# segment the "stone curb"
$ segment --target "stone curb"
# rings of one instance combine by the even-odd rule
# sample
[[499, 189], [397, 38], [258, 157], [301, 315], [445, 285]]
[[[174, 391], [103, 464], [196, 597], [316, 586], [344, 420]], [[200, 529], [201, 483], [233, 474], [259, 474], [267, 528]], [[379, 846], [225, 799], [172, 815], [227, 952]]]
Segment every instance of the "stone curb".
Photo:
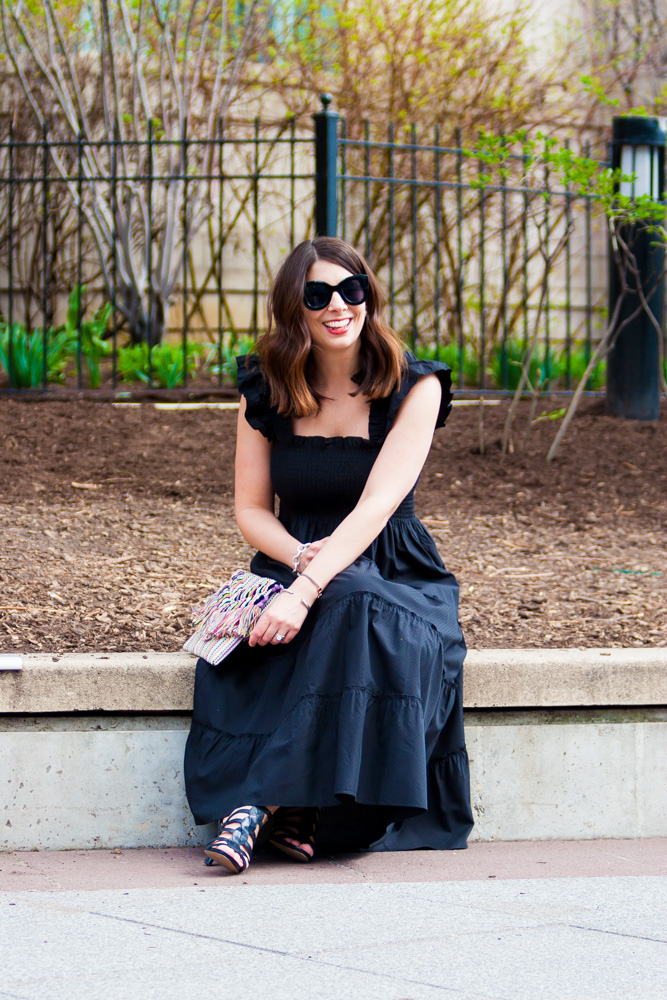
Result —
[[[667, 706], [667, 649], [534, 649], [471, 650], [466, 661], [464, 684], [464, 707], [468, 709], [555, 708], [606, 706]], [[28, 714], [94, 712], [146, 713], [185, 712], [191, 709], [195, 659], [186, 653], [97, 653], [29, 654], [23, 657], [23, 670], [0, 671], [0, 714]]]

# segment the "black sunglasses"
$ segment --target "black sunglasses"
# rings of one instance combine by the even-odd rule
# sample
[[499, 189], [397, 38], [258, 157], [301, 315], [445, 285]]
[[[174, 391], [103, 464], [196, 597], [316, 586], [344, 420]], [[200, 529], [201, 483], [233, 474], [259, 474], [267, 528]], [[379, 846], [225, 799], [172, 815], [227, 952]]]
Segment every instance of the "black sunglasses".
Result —
[[304, 290], [303, 301], [306, 307], [311, 310], [321, 310], [328, 306], [334, 293], [338, 292], [344, 302], [350, 305], [360, 305], [366, 300], [369, 284], [368, 276], [363, 274], [349, 276], [341, 281], [336, 287], [320, 281], [314, 281], [306, 282]]

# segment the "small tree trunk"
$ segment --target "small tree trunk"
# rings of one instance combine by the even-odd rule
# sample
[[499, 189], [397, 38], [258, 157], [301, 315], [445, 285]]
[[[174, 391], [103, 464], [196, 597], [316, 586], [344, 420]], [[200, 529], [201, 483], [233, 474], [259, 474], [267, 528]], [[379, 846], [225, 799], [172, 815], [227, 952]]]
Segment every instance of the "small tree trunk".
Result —
[[133, 285], [122, 284], [119, 289], [119, 307], [125, 318], [132, 344], [146, 343], [152, 348], [162, 341], [166, 328], [166, 320], [168, 316], [168, 305], [166, 310], [161, 296], [158, 291], [153, 291], [153, 297], [151, 313], [149, 318], [148, 303], [145, 296], [140, 296]]

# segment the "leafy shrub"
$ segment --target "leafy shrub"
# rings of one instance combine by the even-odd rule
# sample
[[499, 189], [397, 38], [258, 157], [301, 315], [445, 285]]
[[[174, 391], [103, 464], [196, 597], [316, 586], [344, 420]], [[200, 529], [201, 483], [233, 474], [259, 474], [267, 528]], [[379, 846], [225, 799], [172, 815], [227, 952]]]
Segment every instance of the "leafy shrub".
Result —
[[[92, 320], [85, 320], [80, 314], [81, 296], [85, 290], [76, 285], [70, 296], [65, 322], [57, 328], [49, 328], [46, 337], [46, 378], [49, 383], [62, 382], [68, 366], [77, 354], [79, 347], [79, 326], [81, 335], [81, 352], [89, 371], [89, 383], [92, 388], [100, 387], [100, 359], [110, 355], [112, 349], [111, 344], [103, 339], [112, 310], [111, 304], [107, 304], [95, 313]], [[23, 324], [13, 323], [11, 339], [8, 324], [0, 322], [0, 365], [8, 375], [12, 386], [16, 388], [31, 388], [43, 385], [45, 364], [44, 355], [44, 330], [39, 328], [29, 333]]]
[[113, 308], [111, 304], [107, 303], [93, 315], [92, 320], [84, 320], [80, 313], [82, 296], [85, 292], [85, 288], [75, 285], [69, 300], [65, 323], [61, 330], [68, 333], [73, 343], [73, 350], [75, 354], [78, 349], [78, 325], [80, 325], [81, 339], [81, 352], [88, 370], [90, 388], [98, 388], [101, 380], [100, 363], [101, 359], [110, 355], [112, 351], [111, 341], [103, 339]]
[[[557, 354], [550, 354], [549, 358], [548, 373], [544, 355], [539, 353], [539, 347], [535, 352], [529, 368], [529, 380], [533, 388], [537, 383], [544, 389], [554, 386], [558, 382], [563, 388], [567, 383], [568, 357], [566, 348]], [[518, 386], [521, 374], [524, 351], [522, 341], [508, 340], [505, 346], [505, 355], [507, 367], [507, 389], [514, 392]], [[573, 389], [583, 376], [588, 362], [588, 357], [585, 346], [581, 344], [572, 344], [569, 358], [570, 384]], [[489, 368], [497, 387], [504, 387], [503, 345], [498, 345], [491, 354]], [[605, 364], [601, 362], [595, 366], [590, 376], [588, 387], [592, 390], [600, 390], [605, 385]]]
[[[508, 339], [504, 344], [500, 344], [492, 349], [489, 359], [489, 371], [497, 387], [515, 391], [519, 385], [523, 366], [525, 350], [523, 341]], [[565, 371], [562, 355], [540, 353], [539, 346], [534, 352], [529, 366], [528, 377], [530, 384], [526, 389], [538, 386], [544, 389], [550, 384], [552, 385], [562, 377]]]
[[[570, 354], [570, 378], [573, 389], [583, 377], [590, 357], [584, 345], [573, 343]], [[602, 360], [594, 367], [589, 378], [588, 387], [592, 390], [599, 390], [604, 387], [606, 379], [606, 371], [605, 364]], [[563, 351], [563, 378], [566, 378], [567, 355]]]
[[11, 329], [7, 323], [0, 323], [0, 365], [9, 377], [11, 386], [15, 388], [32, 388], [42, 386], [46, 370], [46, 381], [50, 383], [62, 382], [76, 342], [67, 330], [48, 330], [45, 339], [43, 330], [37, 329], [29, 333], [22, 324], [13, 323]]
[[[416, 357], [425, 360], [440, 360], [449, 366], [452, 370], [452, 380], [455, 385], [460, 381], [459, 375], [460, 371], [461, 354], [458, 343], [452, 342], [445, 345], [437, 345], [433, 343], [425, 345], [418, 344], [415, 350]], [[480, 376], [480, 368], [479, 359], [470, 347], [464, 345], [462, 355], [463, 383], [469, 387], [475, 387], [479, 384]]]
[[185, 369], [188, 375], [193, 375], [197, 370], [203, 349], [202, 345], [197, 342], [188, 342], [184, 358], [183, 346], [166, 342], [154, 346], [150, 352], [147, 344], [143, 343], [121, 348], [117, 352], [117, 368], [122, 381], [127, 383], [142, 382], [148, 385], [171, 389], [182, 383]]
[[[236, 357], [247, 354], [252, 352], [255, 346], [255, 338], [250, 335], [239, 335], [223, 339], [222, 348], [220, 352], [217, 345], [212, 347], [206, 365], [208, 371], [213, 375], [219, 375], [221, 372], [226, 379], [237, 385], [237, 372]], [[223, 358], [220, 364], [220, 354]]]

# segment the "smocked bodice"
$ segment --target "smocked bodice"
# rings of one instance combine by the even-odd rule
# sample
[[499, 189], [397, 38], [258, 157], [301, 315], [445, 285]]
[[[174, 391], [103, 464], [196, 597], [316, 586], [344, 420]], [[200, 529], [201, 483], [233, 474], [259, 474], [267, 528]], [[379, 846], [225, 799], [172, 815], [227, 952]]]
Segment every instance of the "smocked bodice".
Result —
[[[296, 519], [315, 517], [320, 521], [339, 523], [357, 504], [382, 444], [359, 438], [336, 437], [332, 438], [294, 436], [290, 440], [274, 442], [271, 459], [271, 476], [274, 489], [280, 504], [280, 520], [289, 525]], [[406, 498], [397, 512], [398, 517], [414, 515], [414, 490]]]
[[[261, 431], [272, 443], [270, 472], [273, 487], [279, 502], [279, 518], [290, 533], [303, 542], [315, 540], [329, 535], [359, 501], [374, 463], [391, 428], [402, 401], [421, 376], [433, 373], [439, 377], [442, 388], [441, 405], [436, 426], [443, 426], [451, 408], [450, 371], [446, 365], [436, 362], [420, 361], [407, 353], [407, 371], [400, 385], [389, 397], [371, 402], [369, 410], [369, 437], [330, 437], [293, 435], [291, 420], [270, 406], [268, 388], [262, 375], [258, 360], [253, 354], [238, 359], [239, 387], [246, 398], [246, 417], [251, 426]], [[431, 574], [435, 565], [440, 572], [443, 568], [432, 538], [415, 516], [413, 487], [366, 553], [389, 575], [397, 572]]]

